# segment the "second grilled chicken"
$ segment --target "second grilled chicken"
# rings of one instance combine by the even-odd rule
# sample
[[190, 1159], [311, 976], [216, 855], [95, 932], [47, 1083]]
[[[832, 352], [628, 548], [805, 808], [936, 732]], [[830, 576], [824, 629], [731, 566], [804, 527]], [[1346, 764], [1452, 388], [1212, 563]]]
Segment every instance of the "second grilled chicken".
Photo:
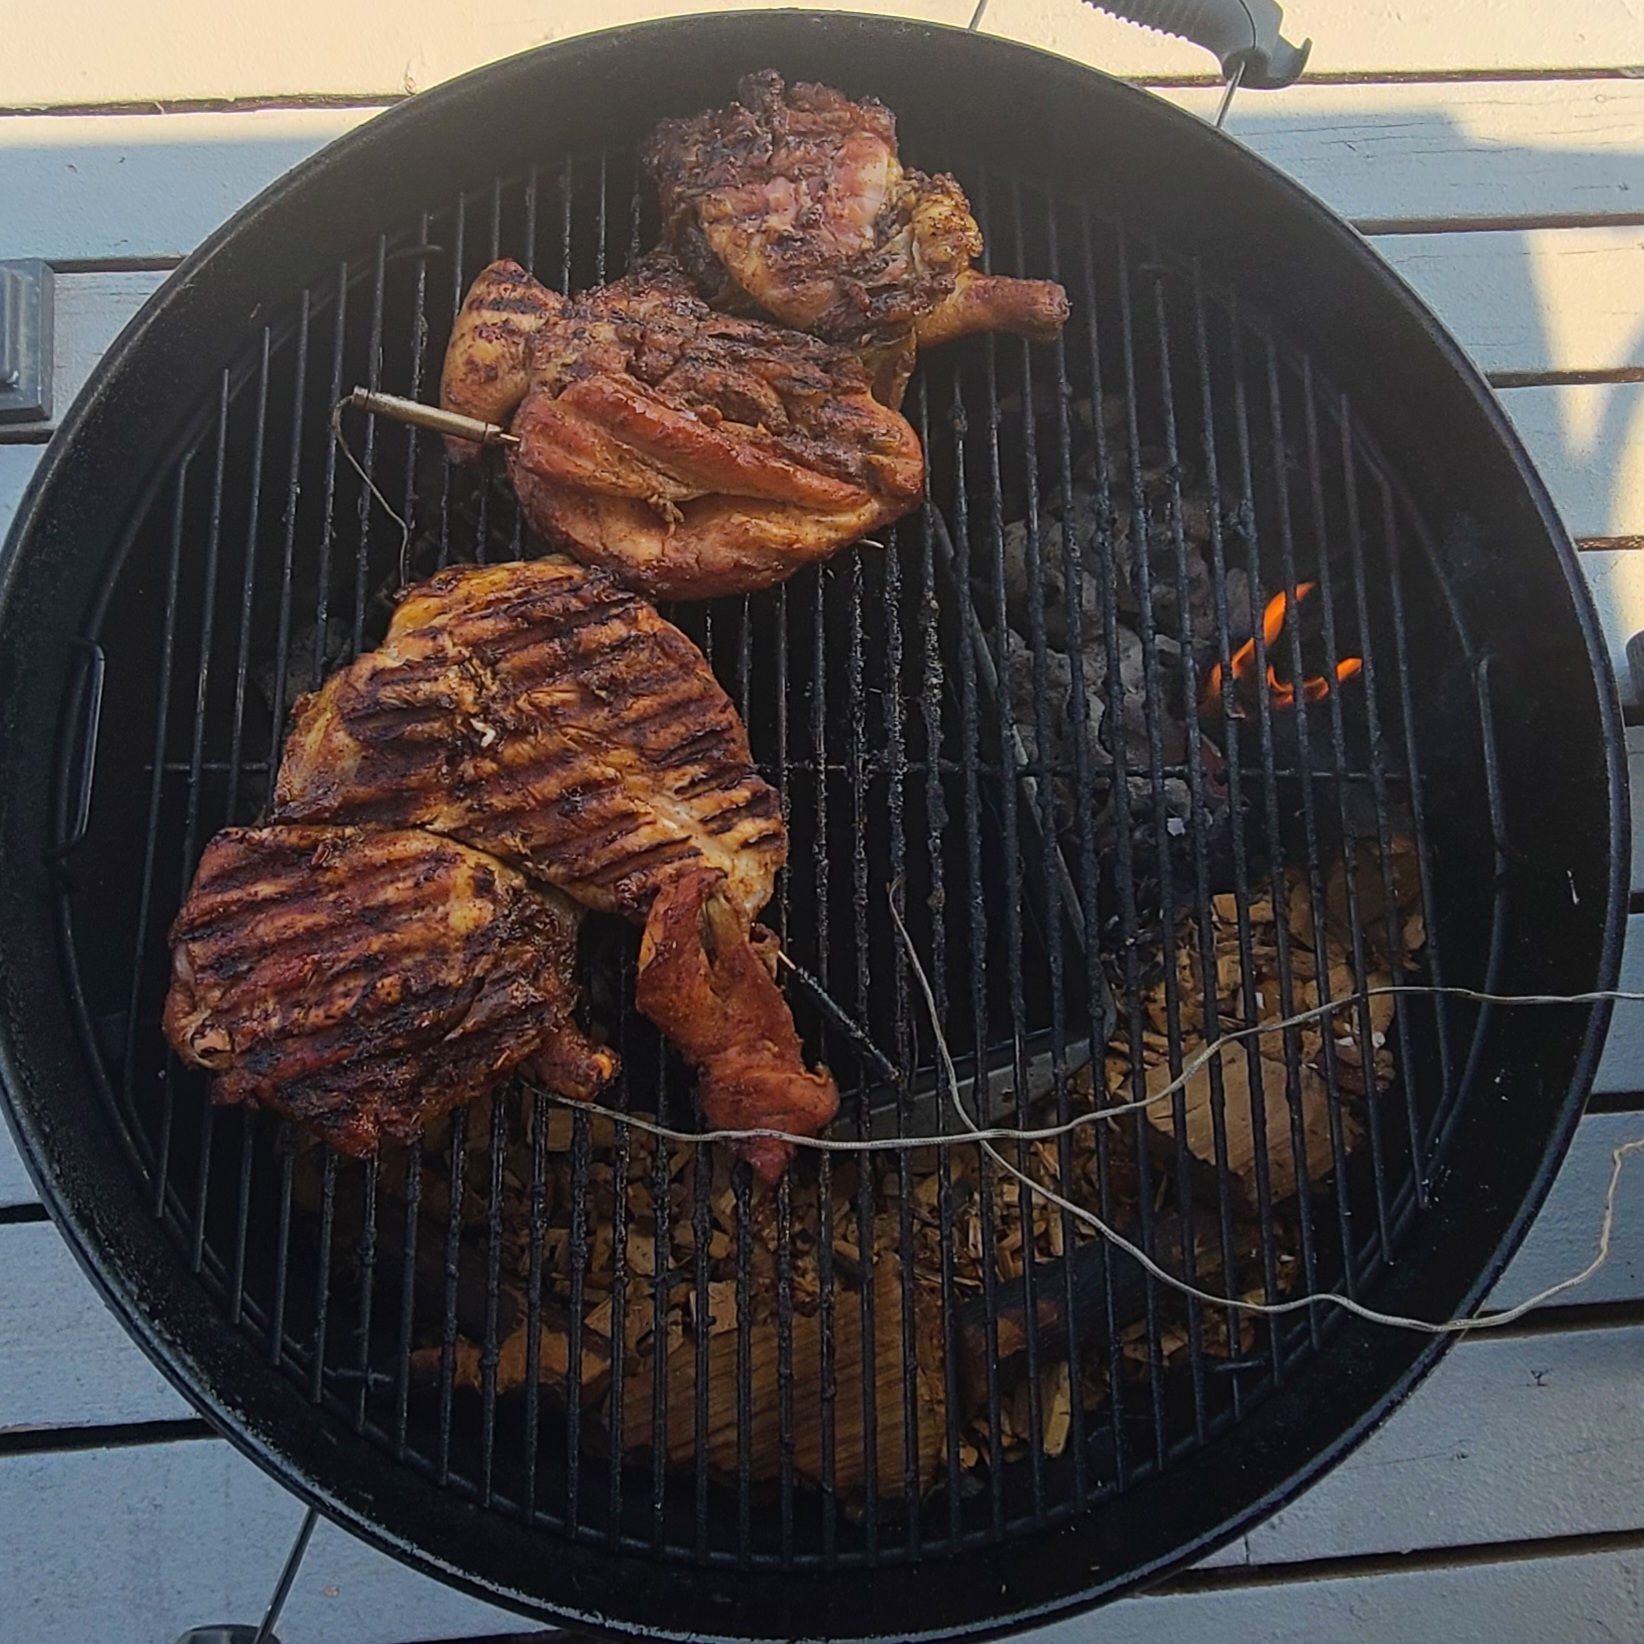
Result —
[[563, 1095], [590, 1099], [615, 1071], [616, 1056], [586, 1039], [571, 1016], [576, 996], [572, 976], [579, 911], [555, 891], [540, 892], [495, 858], [424, 830], [279, 827], [226, 829], [207, 845], [188, 897], [172, 927], [173, 975], [163, 1017], [166, 1034], [183, 1059], [214, 1074], [217, 1102], [259, 1104], [302, 1122], [346, 1154], [368, 1156], [383, 1137], [408, 1141], [435, 1117], [486, 1095], [523, 1064]]
[[[714, 1124], [823, 1128], [838, 1106], [833, 1081], [806, 1070], [785, 1004], [763, 959], [768, 943], [751, 923], [768, 898], [788, 848], [777, 796], [753, 768], [745, 729], [696, 646], [608, 573], [550, 559], [443, 571], [404, 596], [384, 641], [299, 703], [276, 786], [275, 813], [284, 820], [427, 828], [496, 854], [592, 908], [647, 919], [646, 952], [657, 948], [653, 931], [666, 920], [670, 954], [689, 931], [723, 983], [713, 996], [722, 1032], [708, 1044], [691, 1027], [693, 971], [677, 959], [665, 1009], [646, 1005], [665, 996], [640, 973], [638, 1001], [701, 1070], [704, 1111]], [[721, 907], [712, 928], [691, 909], [675, 917], [684, 886], [711, 885]], [[752, 1144], [746, 1151], [762, 1174], [779, 1174], [788, 1152]], [[771, 1029], [774, 1011], [787, 1033]]]
[[874, 361], [882, 395], [897, 404], [912, 361], [912, 343], [927, 347], [974, 331], [1003, 330], [1042, 340], [1054, 338], [1069, 317], [1066, 292], [1054, 283], [983, 274], [971, 266], [982, 254], [982, 238], [964, 192], [950, 175], [928, 175], [900, 163], [894, 114], [871, 97], [855, 103], [833, 88], [808, 82], [786, 87], [780, 76], [769, 70], [744, 77], [737, 100], [720, 109], [660, 122], [642, 158], [660, 192], [665, 237], [715, 307], [768, 314], [783, 323], [865, 351]]
[[875, 400], [862, 364], [853, 354], [767, 322], [729, 317], [710, 309], [672, 258], [658, 255], [621, 281], [569, 298], [558, 298], [509, 261], [490, 265], [470, 289], [445, 357], [442, 404], [498, 424], [514, 412], [510, 477], [527, 516], [546, 541], [584, 562], [611, 568], [629, 585], [657, 598], [702, 598], [767, 588], [913, 509], [922, 495], [924, 454], [906, 419]]

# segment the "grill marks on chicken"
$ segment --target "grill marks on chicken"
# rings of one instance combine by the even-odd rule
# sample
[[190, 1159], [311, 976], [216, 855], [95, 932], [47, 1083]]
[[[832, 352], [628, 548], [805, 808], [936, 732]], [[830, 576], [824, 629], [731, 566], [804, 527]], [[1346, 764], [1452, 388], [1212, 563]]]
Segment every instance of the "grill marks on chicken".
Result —
[[444, 570], [404, 596], [383, 642], [299, 702], [276, 785], [275, 815], [283, 820], [427, 827], [501, 856], [591, 908], [633, 915], [643, 911], [658, 885], [688, 866], [709, 866], [724, 874], [741, 906], [763, 907], [787, 850], [778, 797], [753, 768], [744, 727], [696, 646], [608, 573], [549, 560]]
[[[384, 642], [300, 702], [276, 786], [275, 813], [283, 819], [423, 827], [496, 853], [592, 908], [648, 918], [635, 993], [639, 1006], [702, 1071], [704, 1100], [716, 1122], [819, 1130], [837, 1111], [838, 1093], [827, 1073], [807, 1071], [791, 1016], [766, 962], [774, 937], [754, 925], [788, 849], [777, 796], [753, 768], [744, 727], [694, 644], [607, 573], [553, 559], [445, 570], [405, 595]], [[792, 1149], [754, 1141], [744, 1150], [757, 1169], [775, 1179]]]
[[573, 966], [579, 910], [555, 892], [539, 892], [497, 859], [428, 832], [277, 826], [223, 831], [206, 847], [187, 900], [172, 926], [173, 974], [162, 1025], [181, 1057], [213, 1074], [215, 1101], [261, 1105], [310, 1126], [334, 1147], [356, 1157], [370, 1154], [382, 1138], [409, 1140], [435, 1117], [485, 1095], [524, 1064], [562, 1094], [588, 1100], [614, 1074], [616, 1056], [588, 1040], [574, 1022]]
[[922, 495], [923, 456], [916, 434], [903, 418], [875, 400], [860, 360], [804, 334], [714, 312], [671, 258], [657, 255], [623, 280], [570, 299], [555, 298], [514, 263], [495, 263], [474, 282], [447, 353], [441, 396], [446, 407], [501, 422], [517, 409], [509, 472], [526, 515], [545, 540], [583, 561], [612, 568], [630, 585], [656, 597], [700, 598], [767, 587], [913, 509]]
[[741, 80], [738, 101], [691, 117], [662, 121], [643, 151], [643, 160], [660, 193], [666, 239], [714, 306], [763, 313], [829, 340], [874, 353], [882, 388], [895, 404], [911, 365], [911, 341], [927, 346], [979, 330], [1003, 330], [1042, 340], [1055, 338], [1068, 317], [1067, 293], [1056, 283], [978, 274], [971, 266], [982, 253], [982, 237], [956, 179], [902, 167], [893, 113], [871, 97], [855, 103], [833, 88], [804, 82], [786, 88], [780, 76], [767, 70]]

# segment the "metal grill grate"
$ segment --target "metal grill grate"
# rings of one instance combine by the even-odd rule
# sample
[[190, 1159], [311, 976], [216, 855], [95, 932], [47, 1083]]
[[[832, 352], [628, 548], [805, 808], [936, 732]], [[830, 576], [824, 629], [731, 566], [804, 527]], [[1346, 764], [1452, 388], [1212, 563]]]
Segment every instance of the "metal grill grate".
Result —
[[[322, 1411], [465, 1499], [561, 1535], [703, 1563], [829, 1567], [915, 1559], [1044, 1526], [1185, 1459], [1282, 1383], [1328, 1328], [1322, 1317], [1264, 1325], [1247, 1351], [1212, 1352], [1204, 1308], [1187, 1305], [1185, 1361], [1165, 1367], [1171, 1301], [1151, 1280], [1141, 1289], [1141, 1374], [1115, 1375], [1100, 1409], [1073, 1398], [1066, 1450], [1005, 1463], [997, 1312], [1018, 1296], [1030, 1321], [1047, 1295], [1066, 1321], [1055, 1340], [1025, 1333], [1029, 1426], [1040, 1430], [1042, 1363], [1127, 1360], [1120, 1276], [1105, 1262], [1093, 1291], [1027, 1247], [1014, 1291], [982, 1264], [987, 1367], [981, 1468], [962, 1468], [954, 1194], [938, 1194], [945, 1479], [912, 1511], [923, 1422], [912, 1284], [904, 1269], [894, 1308], [822, 1237], [817, 1246], [821, 1481], [795, 1470], [798, 1298], [794, 1243], [811, 1209], [848, 1195], [862, 1252], [893, 1188], [904, 1249], [913, 1246], [912, 1146], [854, 1164], [806, 1158], [758, 1210], [745, 1172], [733, 1172], [736, 1287], [755, 1283], [757, 1215], [772, 1218], [781, 1472], [762, 1487], [750, 1468], [754, 1340], [749, 1306], [737, 1314], [738, 1466], [728, 1479], [709, 1472], [708, 1334], [697, 1333], [693, 1466], [666, 1466], [672, 1409], [653, 1375], [648, 1459], [624, 1461], [624, 1387], [635, 1371], [620, 1327], [610, 1343], [612, 1432], [598, 1432], [580, 1397], [597, 1180], [611, 1182], [608, 1279], [618, 1321], [631, 1287], [666, 1271], [712, 1313], [710, 1172], [691, 1173], [692, 1253], [681, 1256], [668, 1194], [679, 1149], [660, 1144], [647, 1174], [626, 1132], [597, 1146], [589, 1113], [569, 1118], [569, 1202], [550, 1200], [550, 1103], [528, 1091], [451, 1120], [448, 1139], [358, 1166], [316, 1149], [267, 1116], [212, 1108], [160, 1039], [167, 923], [213, 830], [260, 815], [290, 701], [382, 632], [399, 545], [328, 439], [329, 407], [355, 383], [431, 398], [447, 330], [469, 280], [493, 256], [514, 254], [562, 291], [602, 281], [653, 238], [649, 199], [629, 153], [551, 158], [381, 236], [262, 324], [255, 347], [227, 370], [137, 521], [94, 623], [109, 688], [66, 902], [80, 986], [133, 1164], [217, 1304]], [[895, 884], [980, 1118], [1009, 1119], [1033, 1053], [1048, 1048], [1057, 1115], [1074, 1112], [1077, 1047], [1121, 1009], [1135, 1079], [1108, 1100], [1143, 1095], [1143, 991], [1164, 977], [1169, 1066], [1181, 1068], [1185, 1031], [1220, 1031], [1209, 937], [1179, 963], [1180, 911], [1209, 933], [1215, 894], [1235, 894], [1243, 975], [1253, 977], [1249, 904], [1275, 899], [1282, 1009], [1297, 1008], [1287, 869], [1303, 875], [1316, 928], [1331, 864], [1366, 847], [1390, 907], [1395, 815], [1414, 841], [1427, 910], [1427, 970], [1444, 981], [1421, 772], [1442, 757], [1456, 779], [1493, 791], [1486, 676], [1448, 680], [1443, 723], [1418, 712], [1420, 665], [1469, 653], [1414, 516], [1340, 395], [1269, 327], [1183, 259], [1093, 207], [958, 157], [996, 266], [1063, 280], [1076, 318], [1054, 349], [987, 337], [922, 363], [907, 405], [929, 455], [930, 502], [886, 538], [768, 594], [668, 613], [699, 640], [743, 716], [792, 827], [793, 854], [767, 918], [814, 983], [789, 983], [801, 1029], [839, 1076], [849, 1123], [868, 1136], [884, 1057], [910, 1082], [932, 1066], [932, 1039], [886, 911]], [[1443, 1004], [1400, 1010], [1395, 1081], [1368, 1094], [1366, 1149], [1350, 1160], [1332, 1101], [1333, 1193], [1299, 1197], [1294, 1232], [1305, 1287], [1368, 1291], [1413, 1214], [1486, 1015], [1453, 1021]], [[415, 567], [532, 553], [506, 486], [450, 468], [430, 437], [380, 424], [359, 433], [360, 461], [411, 522]], [[1209, 666], [1228, 670], [1238, 646], [1231, 573], [1246, 577], [1251, 607], [1312, 581], [1324, 664], [1362, 656], [1362, 686], [1286, 714], [1259, 693], [1243, 719], [1203, 706]], [[584, 987], [626, 1062], [609, 1104], [676, 1124], [696, 1116], [691, 1083], [631, 1011], [632, 937], [613, 928], [588, 935]], [[1179, 1241], [1185, 1278], [1278, 1297], [1282, 1250], [1265, 1149], [1257, 1148], [1258, 1253], [1241, 1256], [1225, 1156], [1210, 1194], [1222, 1276], [1195, 1275], [1193, 1238]], [[1100, 697], [1083, 672], [1087, 621], [1105, 634], [1107, 680], [1139, 664], [1142, 755], [1102, 769], [1083, 730]], [[1177, 1098], [1168, 1158], [1127, 1120], [1142, 1245], [1165, 1250], [1159, 1195], [1205, 1200]], [[1210, 495], [1212, 635], [1201, 645], [1175, 643], [1156, 612], [1192, 597], [1186, 525], [1197, 489]], [[569, 1366], [562, 1398], [538, 1391], [550, 1234], [569, 1260]], [[896, 1392], [837, 1375], [846, 1326], [867, 1344], [900, 1335]], [[1297, 1104], [1300, 1050], [1292, 1032], [1271, 1060], [1247, 1055], [1254, 1102]], [[497, 1391], [516, 1280], [524, 1283], [524, 1391]], [[1070, 668], [1071, 758], [1054, 755], [1052, 628]], [[867, 1432], [862, 1488], [838, 1486], [842, 1416]], [[1113, 1143], [1101, 1126], [1093, 1209], [1115, 1216]], [[876, 1433], [899, 1423], [904, 1479], [882, 1492]], [[1368, 977], [1356, 872], [1346, 873], [1356, 987]], [[1291, 680], [1307, 671], [1299, 620], [1272, 659]], [[1121, 597], [1131, 600], [1140, 659], [1120, 654]], [[480, 1342], [476, 1390], [458, 1387], [464, 1337]], [[1034, 686], [1025, 716], [1007, 686], [1013, 669]], [[1307, 1145], [1294, 1118], [1293, 1171], [1306, 1183]], [[1087, 504], [1098, 524], [1087, 541], [1068, 523]], [[991, 1245], [994, 1195], [982, 1194], [982, 1244]], [[666, 1328], [666, 1288], [654, 1284], [654, 1331]], [[1255, 673], [1270, 661], [1257, 623]]]

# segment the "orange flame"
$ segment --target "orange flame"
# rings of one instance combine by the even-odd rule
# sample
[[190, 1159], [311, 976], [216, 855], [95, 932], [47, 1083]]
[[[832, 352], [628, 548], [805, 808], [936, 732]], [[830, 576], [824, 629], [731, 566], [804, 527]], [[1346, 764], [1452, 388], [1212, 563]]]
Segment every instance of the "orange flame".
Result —
[[[1299, 698], [1309, 704], [1323, 701], [1332, 688], [1330, 679], [1323, 675], [1304, 677], [1299, 691], [1293, 682], [1280, 679], [1270, 661], [1266, 669], [1266, 684], [1271, 705], [1276, 711], [1294, 708]], [[1271, 650], [1283, 633], [1289, 609], [1289, 595], [1282, 591], [1268, 601], [1263, 611], [1261, 625], [1264, 649]], [[1247, 684], [1254, 677], [1256, 668], [1256, 642], [1253, 636], [1233, 654], [1229, 668], [1235, 685]], [[1214, 708], [1220, 701], [1224, 677], [1223, 665], [1218, 662], [1211, 668], [1204, 696], [1205, 709]], [[1363, 668], [1362, 657], [1349, 657], [1338, 662], [1334, 670], [1335, 682], [1340, 683], [1357, 675]], [[1304, 582], [1297, 586], [1296, 601], [1298, 605], [1314, 591], [1316, 583]]]

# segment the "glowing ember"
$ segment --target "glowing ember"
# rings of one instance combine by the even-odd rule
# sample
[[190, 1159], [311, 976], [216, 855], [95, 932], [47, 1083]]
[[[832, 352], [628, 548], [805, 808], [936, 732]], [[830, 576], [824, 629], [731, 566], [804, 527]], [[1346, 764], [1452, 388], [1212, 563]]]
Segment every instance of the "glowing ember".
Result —
[[[1304, 677], [1299, 690], [1293, 682], [1281, 679], [1270, 661], [1266, 668], [1266, 683], [1270, 705], [1275, 711], [1294, 708], [1298, 699], [1310, 704], [1322, 701], [1331, 691], [1331, 680], [1323, 675]], [[1281, 591], [1268, 601], [1263, 611], [1261, 625], [1264, 650], [1271, 650], [1283, 633], [1289, 609], [1289, 595]], [[1257, 677], [1256, 642], [1253, 636], [1232, 655], [1230, 666], [1234, 686], [1248, 685]], [[1222, 664], [1218, 662], [1211, 668], [1202, 703], [1208, 711], [1220, 704], [1224, 675]], [[1358, 674], [1364, 665], [1361, 657], [1347, 657], [1337, 663], [1334, 672], [1335, 682], [1340, 683]], [[1316, 583], [1304, 582], [1297, 586], [1296, 601], [1298, 605], [1314, 591]]]

